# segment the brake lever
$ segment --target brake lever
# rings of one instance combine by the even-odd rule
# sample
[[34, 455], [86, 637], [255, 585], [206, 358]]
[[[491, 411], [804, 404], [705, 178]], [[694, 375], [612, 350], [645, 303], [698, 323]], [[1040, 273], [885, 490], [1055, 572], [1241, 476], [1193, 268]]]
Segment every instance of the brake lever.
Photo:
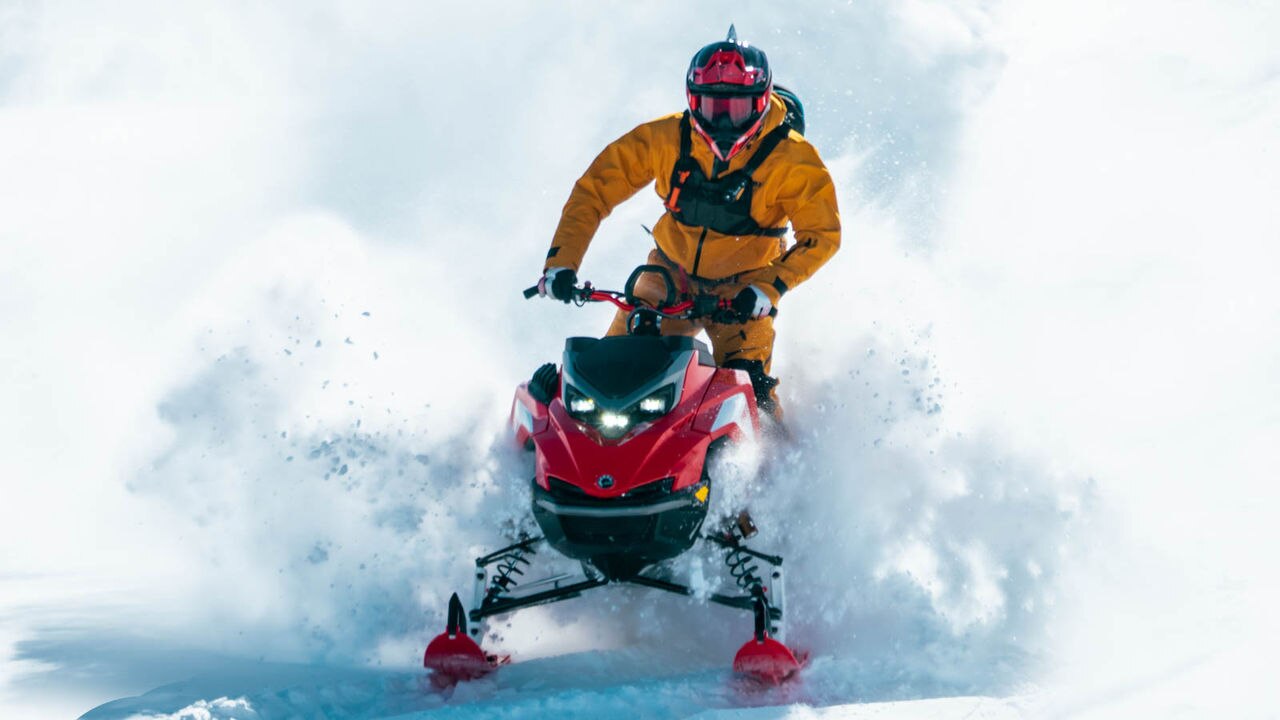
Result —
[[580, 307], [586, 304], [595, 290], [591, 282], [585, 281], [580, 288], [575, 288], [573, 292], [573, 298], [574, 304]]

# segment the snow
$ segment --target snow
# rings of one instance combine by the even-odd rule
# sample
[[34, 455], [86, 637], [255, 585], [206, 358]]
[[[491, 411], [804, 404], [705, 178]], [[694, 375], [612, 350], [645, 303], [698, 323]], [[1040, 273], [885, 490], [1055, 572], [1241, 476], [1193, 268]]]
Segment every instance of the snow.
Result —
[[433, 717], [576, 718], [585, 719], [605, 716], [717, 718], [861, 718], [916, 719], [962, 717], [999, 719], [1023, 717], [1020, 705], [1027, 701], [974, 697], [961, 697], [909, 702], [873, 702], [848, 706], [812, 707], [812, 698], [800, 687], [771, 691], [745, 690], [726, 677], [723, 669], [664, 668], [663, 672], [637, 672], [638, 652], [626, 651], [613, 653], [589, 653], [539, 660], [511, 667], [491, 678], [460, 686], [443, 694], [431, 692], [420, 673], [263, 664], [253, 664], [152, 690], [143, 696], [111, 702], [84, 715], [85, 720], [116, 718], [195, 720], [255, 720], [272, 717], [425, 718]]
[[[1274, 8], [1213, 3], [814, 3], [794, 7], [679, 6], [683, 29], [673, 30], [670, 7], [306, 3], [185, 9], [119, 2], [108, 15], [58, 1], [0, 9], [0, 478], [0, 717], [456, 717], [1273, 717], [1280, 705], [1267, 670], [1276, 666], [1275, 488], [1280, 362], [1275, 133], [1280, 118]], [[469, 561], [527, 522], [524, 460], [502, 440], [511, 389], [571, 335], [600, 332], [609, 312], [519, 299], [538, 271], [564, 196], [598, 148], [639, 121], [680, 107], [679, 79], [691, 48], [722, 33], [730, 17], [804, 97], [810, 131], [839, 185], [847, 243], [835, 260], [783, 302], [776, 366], [795, 442], [767, 459], [767, 482], [725, 481], [719, 511], [749, 496], [763, 548], [787, 556], [791, 642], [814, 656], [801, 682], [766, 694], [744, 690], [726, 669], [750, 622], [738, 612], [627, 587], [518, 614], [495, 627], [516, 662], [489, 679], [440, 694], [424, 687], [419, 659], [452, 591], [468, 589]], [[658, 204], [645, 193], [606, 220], [582, 275], [615, 286], [642, 256]], [[681, 560], [713, 586], [721, 558], [700, 550]]]

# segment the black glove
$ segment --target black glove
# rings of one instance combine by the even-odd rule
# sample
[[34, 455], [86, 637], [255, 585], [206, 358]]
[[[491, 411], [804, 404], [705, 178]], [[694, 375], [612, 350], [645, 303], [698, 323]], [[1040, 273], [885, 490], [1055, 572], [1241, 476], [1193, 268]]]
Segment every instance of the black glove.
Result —
[[549, 295], [566, 303], [570, 302], [573, 296], [573, 292], [577, 284], [576, 272], [570, 268], [555, 267], [548, 268], [538, 286], [540, 294], [544, 296]]
[[773, 308], [772, 303], [764, 292], [752, 285], [747, 285], [731, 301], [733, 310], [741, 322], [762, 318], [770, 314]]

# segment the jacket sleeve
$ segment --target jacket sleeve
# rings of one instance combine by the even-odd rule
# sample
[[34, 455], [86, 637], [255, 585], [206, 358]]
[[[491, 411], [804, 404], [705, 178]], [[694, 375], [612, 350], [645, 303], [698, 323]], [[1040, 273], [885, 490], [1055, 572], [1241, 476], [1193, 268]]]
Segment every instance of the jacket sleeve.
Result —
[[639, 126], [605, 147], [574, 186], [562, 212], [544, 267], [566, 267], [578, 270], [587, 249], [601, 222], [616, 207], [654, 180], [652, 152], [658, 120]]
[[841, 227], [834, 185], [829, 172], [812, 145], [806, 141], [795, 144], [795, 160], [783, 178], [777, 194], [777, 201], [791, 221], [795, 242], [787, 251], [769, 266], [744, 279], [763, 288], [776, 305], [781, 296], [810, 277], [836, 253], [841, 244]]

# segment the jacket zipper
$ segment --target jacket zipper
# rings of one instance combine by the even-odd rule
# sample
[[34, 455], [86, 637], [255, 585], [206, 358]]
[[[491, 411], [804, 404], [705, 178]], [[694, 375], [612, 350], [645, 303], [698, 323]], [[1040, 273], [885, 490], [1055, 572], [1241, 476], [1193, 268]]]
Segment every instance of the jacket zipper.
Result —
[[709, 230], [705, 226], [700, 234], [692, 272], [692, 276], [696, 278], [699, 277], [698, 272], [704, 242]]

